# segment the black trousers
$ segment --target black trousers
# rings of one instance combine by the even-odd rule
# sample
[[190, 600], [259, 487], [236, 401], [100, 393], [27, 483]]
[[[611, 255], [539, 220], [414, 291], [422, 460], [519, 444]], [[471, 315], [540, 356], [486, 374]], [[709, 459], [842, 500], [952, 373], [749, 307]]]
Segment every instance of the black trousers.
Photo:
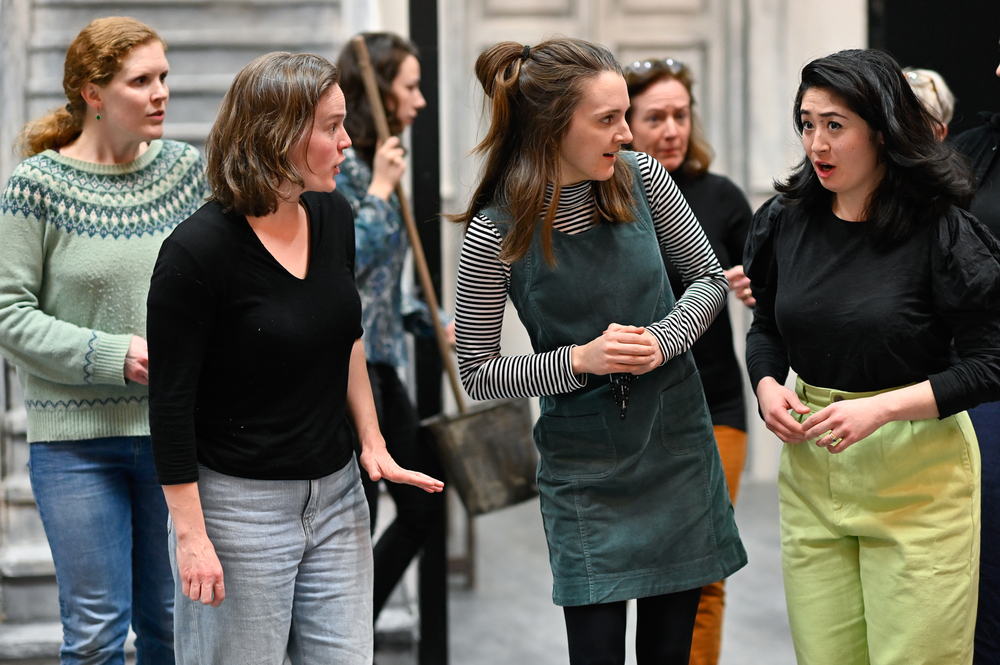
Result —
[[[691, 590], [638, 599], [637, 604], [636, 655], [638, 665], [688, 665], [694, 624], [701, 593], [701, 587]], [[571, 665], [625, 665], [626, 601], [609, 603], [569, 607], [564, 607]]]
[[[444, 493], [428, 493], [418, 488], [389, 482], [387, 488], [396, 505], [397, 517], [374, 545], [374, 619], [378, 615], [411, 561], [421, 548], [429, 532], [445, 515]], [[379, 363], [368, 363], [368, 371], [380, 428], [386, 443], [388, 452], [401, 467], [443, 479], [443, 472], [431, 439], [420, 435], [417, 414], [394, 367]], [[361, 475], [369, 506], [373, 532], [375, 526], [378, 508], [378, 483], [372, 481], [363, 469]], [[355, 439], [356, 452], [360, 457], [360, 443]]]

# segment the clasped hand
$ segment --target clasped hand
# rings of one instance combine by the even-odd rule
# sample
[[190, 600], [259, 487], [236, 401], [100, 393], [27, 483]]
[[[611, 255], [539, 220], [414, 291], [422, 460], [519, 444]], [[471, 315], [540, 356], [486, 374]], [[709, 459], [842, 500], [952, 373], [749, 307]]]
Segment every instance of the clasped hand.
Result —
[[814, 413], [800, 423], [789, 411], [803, 415], [810, 414], [810, 408], [802, 403], [795, 392], [778, 383], [772, 377], [766, 377], [758, 383], [757, 394], [760, 408], [767, 427], [785, 443], [799, 443], [816, 439], [817, 446], [826, 447], [830, 453], [840, 453], [855, 443], [869, 436], [887, 421], [886, 415], [875, 400], [871, 398], [837, 401]]
[[574, 374], [586, 374], [605, 375], [615, 373], [644, 374], [663, 364], [664, 357], [658, 341], [645, 327], [630, 326], [611, 323], [601, 336], [584, 345], [573, 347], [571, 354], [571, 361]]

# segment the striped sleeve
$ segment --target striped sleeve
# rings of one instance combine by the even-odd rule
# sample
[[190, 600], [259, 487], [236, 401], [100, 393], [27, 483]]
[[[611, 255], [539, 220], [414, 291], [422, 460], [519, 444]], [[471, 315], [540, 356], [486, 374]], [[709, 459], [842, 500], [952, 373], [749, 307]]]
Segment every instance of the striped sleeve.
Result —
[[699, 223], [665, 168], [646, 153], [636, 153], [658, 240], [668, 257], [680, 271], [686, 289], [676, 305], [664, 319], [647, 327], [659, 342], [664, 356], [664, 362], [689, 349], [705, 331], [725, 305], [728, 294], [728, 284], [722, 269]]
[[504, 356], [500, 353], [502, 325], [510, 281], [510, 265], [499, 258], [502, 239], [493, 223], [480, 214], [470, 224], [463, 243], [457, 277], [456, 322], [456, 339], [461, 379], [470, 396], [478, 400], [558, 394], [569, 392], [585, 385], [585, 375], [578, 377], [573, 374], [570, 355], [571, 345], [549, 352], [530, 355]]

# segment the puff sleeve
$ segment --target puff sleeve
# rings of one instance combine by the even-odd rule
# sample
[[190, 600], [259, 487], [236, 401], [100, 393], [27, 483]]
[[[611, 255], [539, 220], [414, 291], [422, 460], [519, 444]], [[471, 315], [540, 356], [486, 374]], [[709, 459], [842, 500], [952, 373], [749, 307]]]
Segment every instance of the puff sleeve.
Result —
[[966, 212], [953, 208], [938, 225], [931, 249], [931, 286], [934, 307], [952, 333], [958, 361], [946, 370], [928, 377], [942, 418], [983, 403], [1000, 400], [1000, 243], [984, 225]]

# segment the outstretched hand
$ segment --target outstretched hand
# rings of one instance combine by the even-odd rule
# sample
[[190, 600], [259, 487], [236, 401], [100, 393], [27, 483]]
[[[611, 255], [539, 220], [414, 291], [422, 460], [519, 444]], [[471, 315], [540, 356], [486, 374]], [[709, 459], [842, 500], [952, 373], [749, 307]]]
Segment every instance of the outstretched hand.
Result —
[[404, 469], [398, 465], [388, 453], [384, 444], [378, 446], [364, 447], [359, 461], [369, 475], [372, 481], [383, 479], [396, 483], [412, 485], [431, 493], [442, 491], [444, 486], [443, 482], [421, 473]]
[[664, 359], [659, 343], [653, 335], [643, 327], [629, 326], [611, 323], [602, 335], [585, 345], [574, 347], [571, 352], [571, 361], [574, 374], [586, 374], [605, 375], [615, 373], [644, 374], [661, 365]]

